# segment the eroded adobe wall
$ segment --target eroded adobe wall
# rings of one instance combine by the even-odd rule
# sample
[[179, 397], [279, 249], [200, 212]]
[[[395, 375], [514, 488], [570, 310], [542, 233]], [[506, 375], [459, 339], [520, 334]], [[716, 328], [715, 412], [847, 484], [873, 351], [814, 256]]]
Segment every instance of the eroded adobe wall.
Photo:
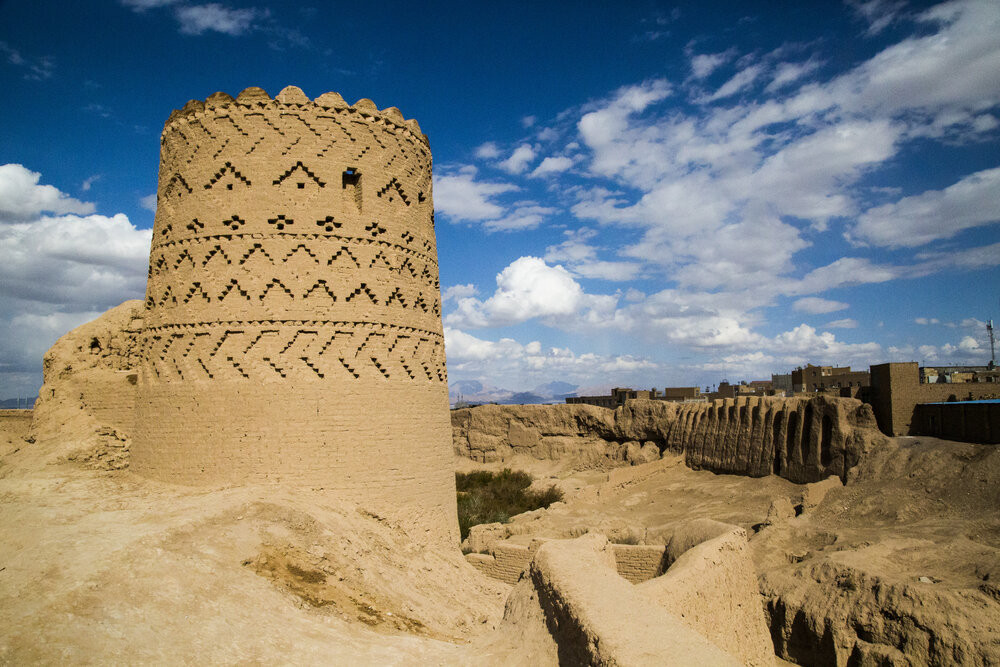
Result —
[[24, 445], [24, 439], [28, 434], [33, 417], [31, 409], [0, 409], [0, 457]]
[[614, 413], [609, 409], [583, 404], [559, 404], [555, 405], [486, 405], [452, 411], [451, 416], [455, 454], [482, 462], [503, 461], [514, 455], [524, 455], [540, 459], [554, 459], [571, 456], [584, 457], [603, 454], [603, 442], [613, 438], [614, 424]]
[[[589, 534], [574, 540], [555, 540], [547, 542], [538, 549], [508, 600], [500, 632], [509, 637], [537, 637], [540, 632], [546, 633], [560, 664], [623, 665], [716, 665], [765, 664], [755, 660], [739, 660], [724, 644], [737, 645], [740, 636], [729, 631], [733, 619], [715, 617], [709, 620], [716, 630], [712, 638], [694, 621], [670, 609], [655, 597], [617, 575], [613, 548], [602, 535]], [[731, 591], [712, 589], [700, 592], [703, 597], [735, 597]], [[759, 595], [753, 590], [751, 598], [738, 600], [741, 605], [761, 607]], [[762, 614], [760, 631], [766, 634]]]
[[[466, 560], [482, 573], [511, 585], [516, 584], [529, 565], [535, 553], [546, 540], [537, 540], [528, 546], [503, 540], [491, 544], [488, 553], [466, 553]], [[666, 545], [640, 545], [610, 544], [615, 560], [615, 569], [620, 576], [632, 583], [642, 582], [662, 575], [666, 568], [665, 554]]]
[[63, 335], [45, 354], [43, 364], [43, 383], [33, 410], [31, 427], [28, 437], [40, 455], [51, 455], [57, 459], [99, 446], [102, 441], [111, 441], [123, 447], [127, 446], [133, 431], [137, 373], [136, 368], [139, 363], [143, 308], [142, 301], [131, 300], [111, 309], [92, 321], [84, 324]]
[[431, 189], [431, 156], [425, 135], [394, 108], [380, 111], [367, 99], [350, 106], [332, 92], [312, 101], [292, 86], [273, 99], [260, 89], [246, 89], [235, 100], [221, 92], [172, 114], [163, 131], [157, 208], [150, 258], [132, 469], [151, 477], [181, 483], [276, 481], [323, 486], [381, 511], [401, 513], [439, 533], [455, 534], [455, 495], [449, 443], [448, 402]]
[[693, 468], [753, 476], [778, 475], [799, 483], [818, 481], [832, 474], [846, 479], [847, 471], [856, 464], [867, 448], [882, 440], [870, 407], [856, 400], [820, 396], [807, 399], [758, 398], [728, 399], [707, 404], [681, 404], [665, 435], [666, 447], [685, 452], [687, 465]]
[[99, 422], [127, 432], [133, 428], [135, 370], [140, 358], [139, 339], [143, 324], [143, 311], [141, 301], [131, 300], [110, 309], [94, 320], [78, 327], [61, 337], [46, 353], [43, 360], [43, 383], [34, 411], [36, 420], [45, 420], [53, 404], [67, 398], [79, 402], [72, 407], [92, 413]]
[[517, 453], [543, 458], [613, 458], [625, 450], [623, 442], [652, 442], [660, 449], [684, 453], [688, 467], [753, 476], [776, 474], [798, 483], [817, 481], [831, 475], [845, 476], [864, 451], [885, 439], [878, 430], [871, 408], [856, 399], [820, 397], [807, 399], [747, 398], [717, 400], [711, 403], [676, 403], [640, 399], [628, 401], [615, 411], [589, 406], [487, 406], [453, 411], [452, 419], [455, 453], [482, 461], [502, 461]]

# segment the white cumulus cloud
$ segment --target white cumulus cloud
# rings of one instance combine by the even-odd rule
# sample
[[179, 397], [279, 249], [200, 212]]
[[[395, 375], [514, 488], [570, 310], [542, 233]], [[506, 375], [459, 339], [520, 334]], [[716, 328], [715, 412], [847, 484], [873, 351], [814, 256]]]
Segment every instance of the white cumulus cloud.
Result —
[[573, 161], [571, 158], [563, 156], [551, 156], [543, 159], [541, 163], [531, 172], [530, 176], [535, 177], [539, 177], [551, 174], [561, 173], [572, 167]]
[[519, 174], [525, 172], [536, 156], [536, 150], [531, 144], [522, 144], [515, 149], [507, 159], [499, 163], [499, 167], [512, 174]]
[[506, 209], [494, 200], [497, 195], [518, 190], [517, 186], [509, 183], [482, 181], [476, 180], [476, 170], [468, 167], [456, 173], [434, 175], [434, 197], [436, 209], [455, 221], [479, 221], [495, 219], [503, 215]]
[[966, 229], [1000, 222], [1000, 167], [971, 174], [943, 190], [928, 191], [918, 195], [903, 198], [896, 202], [870, 209], [860, 216], [850, 232], [850, 237], [873, 245], [893, 247], [915, 247], [940, 239], [951, 237]]
[[41, 175], [26, 168], [19, 164], [0, 164], [0, 223], [7, 223], [30, 220], [44, 213], [63, 214], [67, 213], [86, 214], [94, 212], [95, 208], [94, 204], [77, 200], [65, 194], [53, 186], [39, 184]]
[[561, 266], [549, 266], [541, 258], [526, 256], [514, 261], [496, 277], [497, 288], [494, 294], [483, 302], [470, 297], [458, 300], [458, 308], [446, 318], [449, 325], [477, 328], [488, 326], [502, 326], [537, 318], [567, 317], [576, 314], [582, 306], [585, 299], [584, 291], [569, 272]]

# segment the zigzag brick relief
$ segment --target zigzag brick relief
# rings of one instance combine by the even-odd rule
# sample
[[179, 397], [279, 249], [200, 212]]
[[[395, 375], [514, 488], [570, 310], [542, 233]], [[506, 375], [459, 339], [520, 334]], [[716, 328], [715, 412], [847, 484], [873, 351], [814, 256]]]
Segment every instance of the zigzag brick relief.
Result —
[[158, 277], [182, 268], [206, 268], [210, 265], [224, 265], [245, 266], [255, 255], [264, 258], [268, 266], [278, 267], [284, 264], [295, 264], [295, 270], [305, 269], [303, 265], [326, 266], [351, 266], [408, 277], [428, 286], [436, 286], [436, 265], [429, 255], [415, 252], [404, 246], [387, 243], [373, 243], [369, 240], [333, 237], [338, 243], [316, 243], [316, 235], [287, 235], [267, 244], [268, 238], [257, 235], [239, 235], [239, 238], [208, 237], [194, 241], [164, 244], [153, 249], [150, 263], [151, 275]]
[[321, 379], [396, 379], [420, 383], [443, 381], [446, 375], [442, 337], [437, 332], [356, 322], [289, 321], [237, 321], [179, 327], [160, 327], [147, 330], [143, 345], [152, 373], [162, 380], [208, 381], [227, 377], [275, 381], [279, 379], [298, 378], [314, 381]]

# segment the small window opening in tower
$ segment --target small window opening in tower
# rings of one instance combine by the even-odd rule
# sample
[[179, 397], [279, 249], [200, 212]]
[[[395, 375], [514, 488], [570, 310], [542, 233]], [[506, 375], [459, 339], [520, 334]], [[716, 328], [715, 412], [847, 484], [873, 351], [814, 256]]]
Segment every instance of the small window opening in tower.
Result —
[[342, 174], [342, 185], [343, 189], [353, 188], [353, 196], [354, 202], [360, 212], [362, 207], [361, 175], [357, 167], [347, 167]]

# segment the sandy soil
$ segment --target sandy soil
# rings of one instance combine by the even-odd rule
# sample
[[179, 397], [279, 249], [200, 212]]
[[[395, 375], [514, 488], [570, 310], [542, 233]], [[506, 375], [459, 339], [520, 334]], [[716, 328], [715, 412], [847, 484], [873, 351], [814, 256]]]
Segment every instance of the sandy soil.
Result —
[[[251, 488], [187, 489], [154, 483], [122, 470], [95, 470], [83, 461], [47, 461], [27, 445], [0, 462], [0, 663], [272, 663], [459, 664], [467, 641], [493, 629], [500, 618], [508, 588], [476, 573], [456, 549], [418, 548], [404, 529], [359, 508], [334, 504], [319, 491], [305, 489]], [[34, 473], [10, 473], [32, 467], [29, 458], [39, 465]]]

